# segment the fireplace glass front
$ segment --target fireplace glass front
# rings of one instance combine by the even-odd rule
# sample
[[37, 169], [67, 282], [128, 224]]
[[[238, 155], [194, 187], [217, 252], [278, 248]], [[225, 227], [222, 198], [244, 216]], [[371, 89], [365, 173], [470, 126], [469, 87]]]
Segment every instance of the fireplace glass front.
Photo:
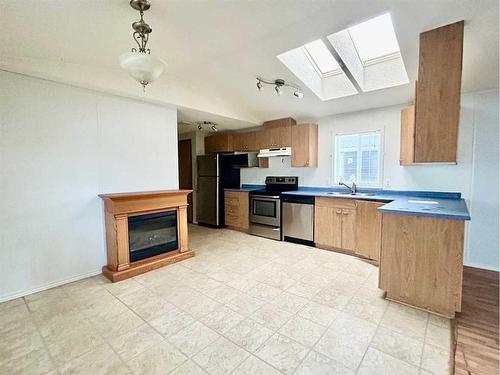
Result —
[[177, 222], [177, 211], [167, 211], [165, 212], [128, 217], [129, 248], [130, 254], [130, 261], [132, 262], [147, 258], [178, 249]]

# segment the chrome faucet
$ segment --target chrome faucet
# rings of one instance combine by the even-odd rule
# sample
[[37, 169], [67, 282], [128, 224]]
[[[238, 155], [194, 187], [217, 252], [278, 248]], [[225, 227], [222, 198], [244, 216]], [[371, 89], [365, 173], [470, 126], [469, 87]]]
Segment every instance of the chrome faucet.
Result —
[[351, 194], [356, 194], [357, 190], [357, 188], [355, 182], [352, 183], [352, 186], [350, 186], [346, 184], [343, 182], [339, 182], [339, 183], [340, 186], [344, 186], [348, 188], [351, 192]]

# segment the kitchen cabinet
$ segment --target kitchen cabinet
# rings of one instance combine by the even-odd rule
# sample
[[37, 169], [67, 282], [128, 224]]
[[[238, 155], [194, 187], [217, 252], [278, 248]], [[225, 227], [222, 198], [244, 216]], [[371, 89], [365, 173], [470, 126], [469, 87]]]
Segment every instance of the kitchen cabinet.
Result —
[[256, 151], [260, 149], [257, 145], [257, 131], [253, 131], [251, 132], [237, 133], [233, 133], [233, 145], [234, 151], [246, 152], [249, 151]]
[[416, 86], [414, 112], [411, 108], [403, 109], [401, 119], [401, 165], [438, 162], [456, 163], [457, 157], [458, 128], [459, 122], [463, 48], [464, 21], [454, 23], [438, 28], [420, 34], [418, 79]]
[[414, 105], [403, 108], [401, 111], [401, 123], [400, 146], [400, 165], [409, 165], [414, 164], [415, 158], [414, 153], [415, 149], [414, 145], [415, 135], [415, 107]]
[[356, 204], [355, 234], [356, 232], [355, 249], [355, 253], [360, 256], [379, 261], [381, 243], [382, 223], [382, 216], [377, 209], [386, 203], [358, 200], [357, 199]]
[[291, 127], [291, 145], [292, 149], [291, 164], [292, 167], [318, 167], [318, 124], [302, 124]]
[[389, 214], [382, 214], [382, 241], [379, 268], [379, 287], [386, 292], [386, 298], [423, 309], [452, 319], [456, 311], [461, 311], [461, 299], [463, 264], [464, 226], [463, 221], [421, 216], [412, 216]]
[[225, 224], [229, 227], [233, 229], [244, 231], [248, 231], [249, 227], [249, 196], [248, 192], [229, 191], [225, 190], [224, 193], [224, 210]]
[[272, 127], [264, 128], [258, 131], [257, 136], [257, 143], [260, 149], [272, 148], [283, 147], [291, 147], [291, 126], [274, 126]]
[[205, 154], [211, 153], [222, 152], [230, 152], [234, 151], [233, 142], [233, 133], [218, 133], [205, 137], [204, 144], [205, 142]]
[[354, 200], [317, 197], [315, 201], [315, 243], [320, 247], [333, 248], [337, 248], [350, 251], [354, 251], [355, 245], [355, 230], [354, 232], [356, 217], [356, 204]]
[[340, 248], [342, 245], [341, 241], [342, 231], [342, 222], [341, 209], [336, 209], [332, 207], [324, 206], [318, 204], [318, 199], [317, 197], [315, 207], [314, 236], [314, 240], [318, 247], [324, 246]]

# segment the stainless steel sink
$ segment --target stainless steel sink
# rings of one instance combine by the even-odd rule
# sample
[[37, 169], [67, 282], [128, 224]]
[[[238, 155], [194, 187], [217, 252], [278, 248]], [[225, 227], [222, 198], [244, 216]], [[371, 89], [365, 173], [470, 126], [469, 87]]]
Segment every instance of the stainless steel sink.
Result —
[[339, 196], [372, 196], [376, 194], [370, 193], [364, 193], [358, 192], [354, 193], [348, 192], [329, 192], [326, 194], [330, 195]]

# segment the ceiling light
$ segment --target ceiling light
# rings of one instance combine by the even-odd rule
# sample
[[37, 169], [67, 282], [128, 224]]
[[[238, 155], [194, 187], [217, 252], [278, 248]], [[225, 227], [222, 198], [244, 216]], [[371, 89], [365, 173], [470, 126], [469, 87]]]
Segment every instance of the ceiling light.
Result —
[[211, 126], [212, 131], [217, 132], [218, 130], [216, 124], [215, 124]]
[[141, 84], [144, 90], [147, 85], [158, 78], [166, 67], [166, 63], [160, 59], [151, 55], [150, 50], [147, 45], [152, 29], [143, 19], [144, 11], [148, 10], [151, 5], [149, 0], [130, 0], [130, 6], [134, 9], [140, 11], [140, 20], [132, 23], [133, 33], [133, 40], [138, 44], [138, 49], [134, 47], [130, 52], [120, 55], [119, 59], [121, 67], [125, 69], [129, 74], [133, 78]]
[[197, 127], [200, 132], [201, 130], [202, 132], [203, 128], [202, 126], [199, 122]]
[[286, 80], [280, 79], [269, 80], [259, 77], [257, 77], [257, 87], [259, 91], [263, 91], [263, 84], [275, 85], [275, 90], [277, 95], [280, 96], [283, 94], [283, 87], [290, 87], [295, 89], [294, 96], [298, 98], [302, 98], [303, 97], [303, 93], [299, 85], [289, 82], [284, 81]]

